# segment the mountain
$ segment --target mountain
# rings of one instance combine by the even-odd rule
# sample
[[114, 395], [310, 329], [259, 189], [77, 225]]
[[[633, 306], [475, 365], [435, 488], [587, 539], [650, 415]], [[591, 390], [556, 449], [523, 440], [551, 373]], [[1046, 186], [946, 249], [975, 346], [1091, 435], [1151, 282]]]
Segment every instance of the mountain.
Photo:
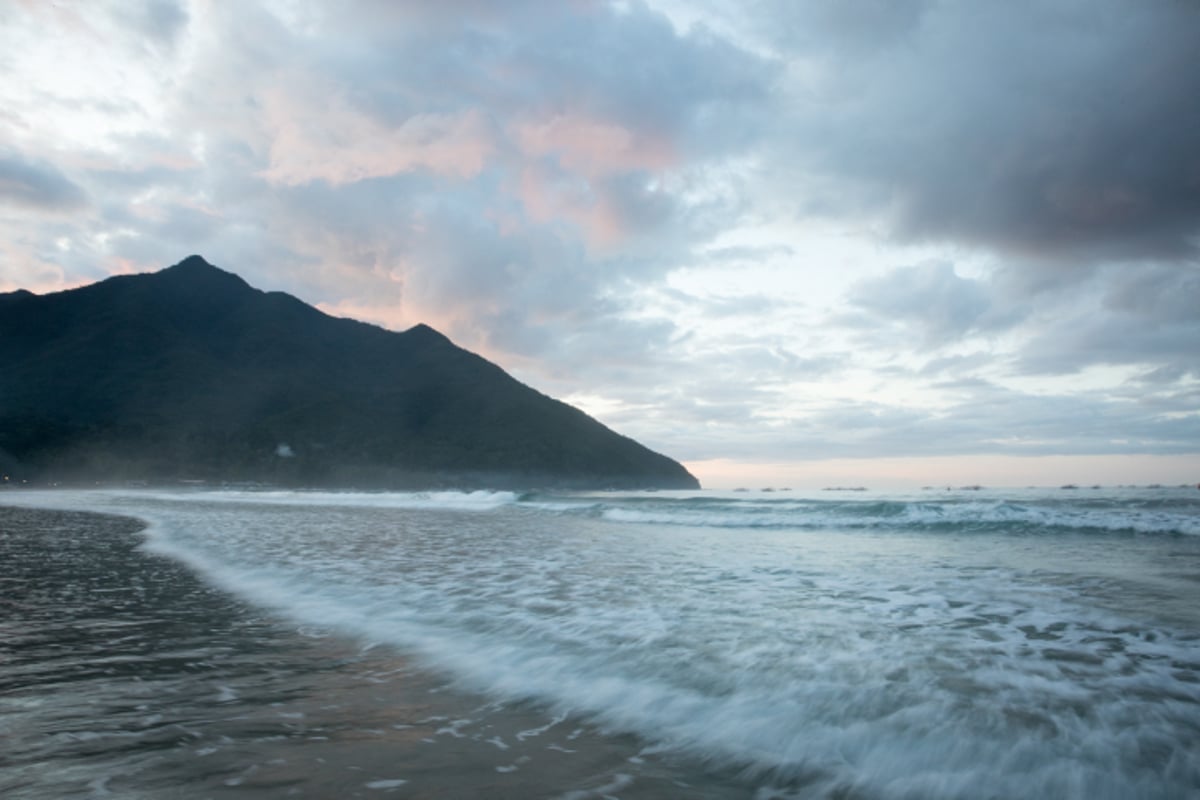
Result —
[[680, 464], [614, 432], [577, 409], [541, 394], [424, 324], [400, 333], [325, 314], [284, 293], [255, 290], [239, 277], [193, 256], [160, 272], [116, 277], [76, 289], [41, 296], [24, 291], [0, 294], [0, 466], [7, 474], [45, 480], [160, 480], [259, 481], [287, 485], [413, 488], [439, 486], [473, 487], [692, 488], [699, 484]]

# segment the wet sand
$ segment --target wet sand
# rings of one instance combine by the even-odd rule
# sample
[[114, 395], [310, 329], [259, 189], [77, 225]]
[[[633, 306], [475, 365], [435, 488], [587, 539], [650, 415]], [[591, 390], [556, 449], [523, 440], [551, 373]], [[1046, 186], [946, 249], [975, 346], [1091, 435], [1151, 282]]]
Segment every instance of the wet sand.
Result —
[[522, 704], [499, 704], [457, 689], [389, 648], [351, 641], [326, 631], [298, 627], [213, 589], [175, 563], [139, 550], [141, 522], [114, 516], [0, 507], [0, 729], [7, 753], [0, 760], [0, 794], [7, 798], [119, 797], [233, 798], [292, 797], [532, 798], [537, 797], [750, 797], [754, 788], [733, 776], [646, 752], [636, 737], [601, 733], [580, 718]]

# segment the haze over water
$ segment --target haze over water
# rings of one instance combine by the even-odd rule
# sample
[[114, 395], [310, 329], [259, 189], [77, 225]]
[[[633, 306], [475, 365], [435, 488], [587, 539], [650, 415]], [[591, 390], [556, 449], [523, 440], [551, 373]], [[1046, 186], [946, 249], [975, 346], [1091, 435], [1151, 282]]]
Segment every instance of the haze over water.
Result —
[[5, 492], [4, 505], [101, 511], [145, 520], [143, 539], [105, 519], [3, 512], [7, 594], [0, 727], [15, 745], [0, 766], [0, 787], [10, 796], [310, 796], [335, 789], [348, 796], [654, 796], [850, 798], [1183, 798], [1200, 780], [1200, 492], [1184, 489], [875, 493], [419, 494], [208, 491]]

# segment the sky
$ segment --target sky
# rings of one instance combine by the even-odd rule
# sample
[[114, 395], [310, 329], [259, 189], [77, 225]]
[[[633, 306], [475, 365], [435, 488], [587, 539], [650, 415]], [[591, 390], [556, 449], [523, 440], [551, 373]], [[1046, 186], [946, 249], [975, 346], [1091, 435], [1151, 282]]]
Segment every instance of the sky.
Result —
[[18, 0], [0, 4], [0, 290], [59, 291], [122, 273], [156, 271], [196, 252], [261, 289], [286, 291], [328, 312], [402, 330], [424, 321], [543, 392], [578, 406], [615, 429], [686, 463], [706, 486], [864, 486], [1196, 483], [1200, 476], [1200, 4], [1191, 0], [728, 0], [448, 0], [432, 1]]

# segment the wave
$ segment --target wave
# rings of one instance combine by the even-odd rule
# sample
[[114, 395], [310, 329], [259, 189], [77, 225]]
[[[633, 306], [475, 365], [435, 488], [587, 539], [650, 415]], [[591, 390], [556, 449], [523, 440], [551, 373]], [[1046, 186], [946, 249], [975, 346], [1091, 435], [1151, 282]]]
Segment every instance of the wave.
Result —
[[960, 532], [1095, 532], [1200, 535], [1200, 511], [1193, 507], [1141, 507], [1117, 504], [1097, 505], [1092, 507], [998, 501], [900, 502], [895, 501], [742, 503], [676, 501], [668, 502], [605, 504], [597, 511], [603, 519], [618, 523], [728, 528], [859, 529]]
[[[983, 783], [999, 796], [1152, 797], [1153, 759], [1126, 764], [1110, 758], [1122, 741], [1166, 747], [1170, 758], [1187, 759], [1182, 744], [1200, 695], [1191, 677], [1199, 667], [1195, 641], [1078, 604], [1078, 588], [1042, 584], [1010, 568], [948, 569], [941, 555], [912, 576], [907, 558], [881, 563], [873, 556], [852, 570], [838, 548], [823, 556], [806, 547], [802, 563], [787, 538], [773, 537], [767, 549], [712, 550], [712, 537], [649, 537], [625, 523], [609, 529], [610, 536], [578, 538], [556, 517], [580, 515], [602, 526], [618, 510], [664, 515], [733, 513], [730, 503], [586, 498], [558, 503], [534, 496], [509, 502], [536, 512], [519, 531], [452, 523], [434, 528], [391, 529], [367, 514], [352, 532], [330, 529], [322, 512], [282, 520], [270, 510], [229, 509], [220, 526], [196, 506], [152, 516], [145, 549], [183, 561], [222, 588], [303, 624], [401, 648], [470, 689], [507, 701], [533, 700], [556, 713], [578, 712], [605, 730], [635, 733], [658, 746], [784, 781], [799, 779], [816, 795], [968, 797]], [[1023, 515], [1030, 510], [1016, 504], [813, 503], [740, 510], [751, 516], [822, 514], [895, 521], [971, 514]], [[1069, 783], [1070, 767], [1086, 777], [1086, 788]]]
[[516, 492], [487, 490], [395, 492], [263, 490], [222, 490], [199, 489], [186, 492], [142, 491], [114, 492], [113, 496], [130, 499], [149, 499], [172, 502], [200, 502], [220, 504], [239, 504], [314, 507], [423, 509], [421, 508], [473, 511], [488, 511], [518, 502], [520, 496]]
[[[995, 796], [1129, 797], [1180, 796], [1200, 778], [1200, 768], [1185, 743], [1195, 739], [1200, 665], [1191, 576], [1156, 573], [1168, 552], [1175, 571], [1195, 563], [1197, 542], [1115, 537], [1083, 549], [1065, 537], [1033, 536], [1014, 548], [1008, 532], [1195, 531], [1200, 505], [1191, 500], [925, 497], [846, 499], [483, 492], [379, 493], [212, 491], [44, 495], [43, 499], [130, 513], [147, 520], [145, 550], [183, 562], [214, 584], [299, 626], [393, 646], [467, 687], [503, 701], [532, 701], [556, 713], [576, 712], [606, 730], [635, 734], [655, 746], [807, 787], [810, 796], [971, 797], [984, 785]], [[876, 532], [993, 532], [977, 539], [896, 536], [883, 548]], [[818, 529], [818, 535], [725, 536], [721, 528]], [[446, 513], [379, 513], [392, 509], [437, 509]], [[872, 535], [824, 535], [858, 530]]]
[[1200, 500], [1187, 495], [1148, 497], [1090, 497], [1065, 499], [1043, 496], [1020, 497], [912, 499], [866, 498], [853, 500], [810, 498], [746, 498], [691, 493], [673, 496], [650, 493], [564, 495], [538, 492], [486, 491], [354, 492], [259, 490], [197, 490], [185, 492], [117, 492], [113, 497], [166, 502], [201, 502], [222, 505], [241, 504], [307, 507], [446, 510], [484, 512], [510, 507], [543, 514], [595, 517], [611, 523], [735, 529], [861, 530], [960, 533], [1120, 533], [1200, 535]]
[[614, 493], [558, 494], [550, 492], [474, 491], [308, 491], [252, 489], [199, 489], [182, 491], [126, 490], [20, 493], [20, 503], [59, 505], [120, 512], [131, 507], [202, 505], [219, 508], [266, 506], [303, 508], [386, 509], [503, 513], [506, 509], [552, 516], [595, 518], [611, 524], [683, 527], [707, 529], [856, 531], [969, 534], [990, 533], [1023, 535], [1094, 534], [1200, 535], [1200, 493], [1179, 490], [1154, 493], [1055, 494], [1033, 492], [964, 497], [879, 496], [850, 499], [807, 496], [742, 497], [716, 493]]

